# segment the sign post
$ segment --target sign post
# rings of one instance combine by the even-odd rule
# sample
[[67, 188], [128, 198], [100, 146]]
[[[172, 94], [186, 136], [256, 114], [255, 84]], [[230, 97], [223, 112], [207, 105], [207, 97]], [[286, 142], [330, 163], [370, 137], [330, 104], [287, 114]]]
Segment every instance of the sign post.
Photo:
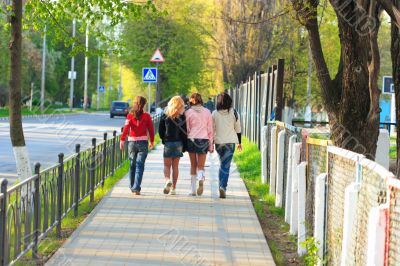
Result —
[[[396, 119], [395, 100], [395, 96], [393, 80], [392, 76], [383, 76], [382, 81], [382, 94], [391, 94], [391, 109], [391, 123], [396, 123]], [[393, 134], [395, 129], [395, 126], [390, 125], [390, 134]]]
[[149, 68], [143, 68], [142, 71], [142, 80], [144, 83], [148, 83], [148, 100], [149, 98], [148, 105], [148, 111], [150, 114], [151, 102], [151, 83], [157, 83], [157, 68], [151, 67], [147, 67]]
[[[153, 54], [153, 55], [150, 60], [150, 62], [155, 62], [158, 69], [158, 63], [162, 63], [165, 62], [165, 59], [161, 52], [159, 48], [157, 48]], [[155, 103], [157, 99], [157, 95], [159, 90], [159, 84], [160, 83], [156, 82], [156, 96]]]

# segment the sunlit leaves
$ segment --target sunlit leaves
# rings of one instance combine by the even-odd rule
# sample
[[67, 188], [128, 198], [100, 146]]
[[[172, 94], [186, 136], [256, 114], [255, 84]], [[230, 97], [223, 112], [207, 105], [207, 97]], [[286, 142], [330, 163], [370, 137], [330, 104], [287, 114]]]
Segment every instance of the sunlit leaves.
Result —
[[91, 49], [91, 53], [99, 54], [104, 53], [109, 50], [116, 54], [120, 54], [123, 44], [116, 36], [114, 28], [126, 21], [127, 18], [139, 18], [143, 11], [148, 10], [155, 13], [158, 12], [151, 1], [141, 4], [136, 4], [129, 2], [118, 0], [60, 0], [56, 1], [50, 0], [29, 0], [25, 5], [24, 22], [25, 28], [31, 28], [37, 31], [43, 31], [45, 25], [47, 25], [47, 33], [55, 37], [55, 39], [64, 41], [66, 45], [71, 46], [74, 42], [75, 46], [71, 53], [85, 52], [84, 43], [72, 39], [70, 31], [66, 28], [62, 22], [76, 20], [80, 23], [78, 29], [81, 33], [86, 31], [86, 25], [89, 25], [90, 34], [99, 40], [103, 45]]

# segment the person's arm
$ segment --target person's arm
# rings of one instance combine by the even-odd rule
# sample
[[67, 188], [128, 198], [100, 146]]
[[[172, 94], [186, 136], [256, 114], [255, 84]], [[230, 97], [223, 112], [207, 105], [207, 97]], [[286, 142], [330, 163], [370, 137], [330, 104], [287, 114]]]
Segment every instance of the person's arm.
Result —
[[216, 111], [213, 111], [212, 114], [213, 125], [214, 139], [215, 141], [216, 135], [216, 115], [217, 117]]
[[123, 130], [120, 140], [120, 149], [122, 150], [124, 146], [124, 143], [126, 139], [127, 134], [128, 136], [129, 129], [131, 125], [131, 121], [132, 115], [130, 112], [127, 116]]
[[236, 119], [234, 126], [235, 132], [237, 133], [239, 144], [241, 144], [241, 130], [240, 117], [238, 113], [237, 114], [237, 120], [235, 116], [235, 120]]
[[180, 137], [183, 144], [183, 151], [184, 153], [187, 149], [187, 134], [186, 119], [185, 115], [182, 115], [181, 117], [181, 121], [179, 129], [180, 131]]
[[213, 120], [210, 112], [208, 115], [207, 127], [207, 131], [209, 140], [209, 151], [212, 152], [214, 151], [214, 129]]
[[158, 132], [161, 140], [162, 140], [163, 145], [164, 143], [165, 133], [166, 129], [165, 120], [166, 119], [165, 115], [162, 115], [160, 120]]
[[238, 113], [236, 111], [237, 117], [237, 119], [235, 115], [235, 119], [236, 119], [234, 126], [235, 132], [237, 133], [238, 141], [238, 147], [237, 145], [238, 151], [241, 151], [242, 150], [241, 139], [241, 130], [240, 117]]
[[184, 114], [185, 116], [186, 126], [186, 130], [187, 136], [189, 135], [190, 131], [190, 112], [188, 109], [187, 112], [186, 110]]
[[150, 148], [151, 150], [154, 146], [154, 127], [152, 119], [149, 113], [148, 115], [147, 124], [147, 128], [150, 138]]

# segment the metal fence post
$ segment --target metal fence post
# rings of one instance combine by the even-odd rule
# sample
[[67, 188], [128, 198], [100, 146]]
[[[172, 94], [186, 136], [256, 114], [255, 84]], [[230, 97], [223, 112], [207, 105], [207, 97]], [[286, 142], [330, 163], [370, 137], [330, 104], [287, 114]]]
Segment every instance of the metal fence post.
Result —
[[112, 146], [111, 163], [111, 175], [114, 175], [114, 172], [115, 168], [114, 166], [115, 162], [115, 158], [116, 142], [116, 133], [117, 133], [114, 129], [113, 134]]
[[94, 203], [94, 188], [95, 178], [96, 160], [96, 138], [92, 138], [92, 151], [90, 173], [90, 202]]
[[78, 215], [79, 196], [80, 192], [80, 160], [81, 156], [80, 151], [80, 144], [76, 144], [75, 148], [75, 152], [77, 153], [75, 164], [75, 199], [74, 212], [74, 216], [77, 217]]
[[104, 133], [103, 140], [104, 138], [103, 150], [102, 167], [102, 187], [104, 187], [105, 179], [105, 175], [106, 163], [107, 147], [107, 133]]
[[7, 232], [7, 188], [8, 180], [4, 178], [0, 180], [1, 190], [0, 192], [3, 194], [3, 199], [1, 200], [0, 213], [1, 224], [0, 231], [0, 265], [3, 266], [7, 264], [6, 258], [7, 252], [6, 253], [8, 243], [7, 242], [7, 236], [6, 238]]
[[40, 186], [40, 163], [36, 163], [35, 166], [35, 172], [34, 172], [37, 176], [34, 183], [35, 190], [34, 197], [34, 235], [32, 251], [32, 255], [33, 259], [38, 259], [38, 244], [40, 232], [40, 203], [40, 190], [39, 192]]
[[283, 115], [282, 117], [282, 113], [284, 108], [284, 98], [283, 100], [284, 92], [283, 84], [284, 80], [284, 59], [279, 59], [278, 62], [276, 83], [277, 81], [276, 88], [276, 102], [277, 106], [276, 111], [275, 120], [282, 121]]
[[63, 161], [64, 155], [65, 154], [61, 153], [58, 155], [59, 159], [58, 178], [58, 189], [57, 208], [57, 220], [56, 234], [58, 238], [61, 238], [61, 224], [62, 216], [63, 196], [63, 169], [64, 163]]

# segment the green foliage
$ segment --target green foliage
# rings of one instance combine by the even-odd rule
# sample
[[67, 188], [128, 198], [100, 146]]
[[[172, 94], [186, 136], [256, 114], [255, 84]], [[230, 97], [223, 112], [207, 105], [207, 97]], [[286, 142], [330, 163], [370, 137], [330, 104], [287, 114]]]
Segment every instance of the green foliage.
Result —
[[390, 137], [390, 159], [395, 160], [397, 159], [397, 149], [396, 138], [394, 137]]
[[271, 240], [267, 242], [273, 256], [274, 260], [276, 264], [276, 265], [280, 266], [281, 265], [285, 265], [285, 259], [280, 251], [278, 246], [275, 241]]
[[318, 246], [320, 243], [313, 237], [309, 237], [304, 241], [300, 243], [301, 246], [306, 248], [307, 252], [307, 254], [303, 256], [303, 259], [305, 263], [305, 265], [310, 266], [314, 266], [318, 264], [321, 260], [321, 259], [318, 254], [319, 251]]
[[[207, 37], [203, 31], [206, 26], [201, 24], [198, 18], [204, 15], [206, 9], [205, 5], [196, 1], [185, 1], [176, 0], [169, 1], [160, 7], [167, 11], [172, 11], [160, 16], [155, 16], [147, 11], [140, 20], [131, 19], [125, 24], [123, 32], [123, 38], [126, 43], [126, 55], [124, 58], [127, 65], [131, 66], [136, 79], [141, 79], [142, 71], [142, 67], [156, 66], [156, 64], [148, 62], [156, 48], [160, 48], [165, 58], [165, 62], [157, 64], [159, 72], [159, 88], [161, 93], [160, 100], [176, 94], [185, 94], [193, 90], [207, 93], [208, 89], [213, 87], [212, 81], [207, 78], [207, 71], [216, 71], [214, 70], [208, 70], [205, 59], [209, 53], [209, 49], [207, 41]], [[137, 85], [146, 88], [147, 84], [140, 84]]]

